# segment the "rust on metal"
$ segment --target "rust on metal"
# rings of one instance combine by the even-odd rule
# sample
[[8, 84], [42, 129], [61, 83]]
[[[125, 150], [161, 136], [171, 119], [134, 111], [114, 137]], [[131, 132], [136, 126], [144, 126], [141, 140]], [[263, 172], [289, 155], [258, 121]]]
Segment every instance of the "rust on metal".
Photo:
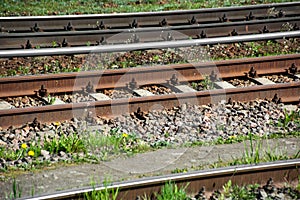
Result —
[[294, 82], [290, 83], [287, 83], [271, 85], [264, 85], [242, 88], [222, 89], [185, 93], [180, 93], [145, 97], [122, 99], [107, 100], [92, 102], [88, 102], [73, 104], [68, 104], [54, 105], [39, 107], [34, 107], [5, 110], [0, 110], [0, 126], [4, 128], [14, 125], [21, 125], [27, 123], [35, 118], [42, 122], [62, 121], [69, 120], [75, 117], [80, 118], [86, 116], [88, 112], [93, 112], [97, 116], [102, 116], [111, 117], [128, 113], [135, 112], [139, 108], [145, 111], [158, 104], [167, 109], [177, 106], [184, 103], [188, 103], [200, 105], [211, 103], [212, 101], [217, 102], [223, 100], [228, 100], [230, 98], [234, 101], [248, 101], [258, 99], [264, 99], [266, 98], [271, 100], [274, 96], [276, 94], [281, 97], [282, 102], [298, 102], [300, 94], [300, 82]]
[[35, 95], [34, 91], [39, 89], [43, 84], [49, 93], [62, 93], [67, 92], [80, 91], [90, 82], [94, 83], [94, 89], [99, 90], [109, 88], [114, 88], [125, 87], [134, 78], [140, 85], [157, 84], [167, 82], [168, 77], [172, 77], [175, 72], [180, 82], [203, 80], [205, 76], [209, 75], [212, 70], [216, 70], [216, 74], [222, 79], [238, 77], [243, 77], [253, 66], [259, 75], [270, 74], [270, 70], [273, 74], [280, 73], [284, 73], [293, 63], [297, 66], [300, 65], [300, 54], [290, 54], [292, 55], [270, 56], [259, 58], [238, 59], [212, 62], [185, 64], [176, 64], [165, 66], [160, 66], [133, 68], [87, 72], [53, 74], [51, 74], [40, 76], [5, 77], [0, 79], [0, 98], [8, 97], [30, 95]]
[[45, 200], [48, 199], [55, 199], [59, 200], [66, 199], [76, 199], [82, 197], [84, 193], [92, 192], [94, 190], [99, 191], [103, 190], [118, 189], [118, 200], [123, 199], [138, 199], [138, 197], [144, 197], [145, 195], [149, 197], [154, 193], [160, 192], [162, 186], [171, 181], [182, 187], [185, 187], [188, 194], [195, 195], [204, 187], [207, 192], [211, 192], [222, 189], [225, 184], [230, 180], [235, 185], [243, 186], [251, 184], [258, 184], [262, 185], [272, 181], [274, 185], [278, 184], [281, 185], [284, 183], [293, 183], [297, 182], [300, 171], [299, 167], [300, 163], [300, 159], [296, 159], [292, 160], [289, 160], [251, 165], [236, 166], [206, 170], [175, 174], [154, 177], [114, 183], [109, 186], [100, 185], [88, 188], [82, 188], [58, 192], [46, 195], [33, 197], [33, 199]]

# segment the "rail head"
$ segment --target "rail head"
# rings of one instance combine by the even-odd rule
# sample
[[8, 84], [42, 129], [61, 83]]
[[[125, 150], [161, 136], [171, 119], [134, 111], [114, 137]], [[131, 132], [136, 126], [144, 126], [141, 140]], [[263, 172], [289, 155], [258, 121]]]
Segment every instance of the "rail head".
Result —
[[287, 38], [296, 38], [300, 37], [300, 31], [292, 31], [288, 32], [283, 32], [271, 33], [259, 34], [225, 37], [209, 38], [190, 40], [169, 41], [161, 42], [137, 43], [126, 44], [106, 45], [97, 46], [77, 47], [54, 48], [36, 49], [8, 50], [4, 50], [0, 51], [0, 58], [21, 57], [41, 56], [60, 55], [90, 54], [91, 53], [102, 53], [121, 52], [138, 50], [155, 49], [175, 48], [184, 47], [198, 46], [205, 45], [222, 44], [240, 42], [246, 42], [268, 40], [273, 40]]

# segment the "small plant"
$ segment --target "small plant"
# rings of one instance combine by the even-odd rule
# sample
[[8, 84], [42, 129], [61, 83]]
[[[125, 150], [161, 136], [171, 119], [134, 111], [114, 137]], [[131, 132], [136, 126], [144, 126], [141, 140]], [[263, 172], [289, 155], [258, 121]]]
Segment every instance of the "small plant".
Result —
[[204, 89], [207, 90], [214, 89], [215, 87], [214, 88], [214, 83], [211, 81], [209, 76], [205, 76], [203, 81], [200, 82]]
[[188, 169], [187, 168], [183, 168], [181, 169], [177, 168], [173, 170], [172, 169], [171, 173], [184, 173], [188, 172]]
[[48, 94], [47, 101], [50, 105], [53, 105], [55, 103], [56, 99], [56, 97], [52, 97], [49, 95]]
[[92, 192], [85, 193], [84, 195], [84, 199], [89, 200], [116, 200], [118, 196], [119, 191], [118, 187], [117, 189], [109, 189], [108, 186], [109, 185], [107, 181], [104, 181], [103, 185], [105, 186], [104, 190], [95, 190], [95, 184], [93, 181], [92, 185], [93, 189]]
[[185, 191], [188, 185], [188, 184], [184, 187], [180, 187], [180, 188], [174, 183], [170, 181], [169, 182], [165, 184], [162, 188], [160, 193], [156, 195], [157, 200], [184, 200], [188, 199], [188, 197], [186, 191]]
[[84, 142], [80, 135], [74, 134], [67, 136], [66, 136], [63, 134], [59, 139], [55, 138], [54, 138], [50, 141], [46, 141], [44, 145], [44, 149], [48, 151], [53, 154], [56, 154], [62, 151], [66, 153], [85, 152], [86, 152], [86, 148], [84, 144]]
[[87, 43], [86, 41], [86, 46], [90, 46], [91, 44], [91, 42], [89, 40]]
[[17, 73], [17, 71], [13, 69], [9, 69], [6, 71], [8, 77], [9, 76], [15, 76]]
[[56, 41], [52, 41], [52, 47], [54, 47], [54, 48], [59, 46], [57, 42]]
[[15, 178], [14, 177], [12, 184], [12, 191], [9, 195], [9, 199], [14, 199], [21, 198], [22, 194], [22, 190], [20, 186], [17, 182]]
[[300, 126], [300, 110], [296, 111], [295, 112], [294, 110], [289, 113], [290, 112], [285, 111], [284, 117], [279, 119], [278, 124], [276, 124], [280, 127], [287, 128], [289, 124], [289, 123], [293, 122], [299, 124]]
[[246, 164], [256, 164], [260, 162], [261, 160], [260, 150], [262, 146], [262, 145], [261, 141], [258, 141], [258, 143], [255, 147], [254, 142], [254, 140], [252, 138], [252, 134], [250, 134], [250, 148], [249, 150], [246, 146], [246, 142], [244, 145], [245, 145], [245, 151], [242, 158], [240, 159], [234, 159], [234, 161], [229, 165]]

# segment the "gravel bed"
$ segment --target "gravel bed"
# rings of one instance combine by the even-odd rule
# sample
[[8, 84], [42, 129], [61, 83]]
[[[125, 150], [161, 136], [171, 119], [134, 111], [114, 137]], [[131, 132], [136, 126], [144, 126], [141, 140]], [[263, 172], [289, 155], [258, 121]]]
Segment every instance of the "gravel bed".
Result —
[[64, 72], [72, 72], [105, 69], [114, 69], [130, 67], [158, 65], [175, 63], [198, 62], [212, 60], [251, 57], [256, 57], [266, 55], [270, 53], [279, 54], [295, 53], [300, 52], [300, 46], [299, 39], [291, 39], [275, 42], [269, 42], [264, 41], [258, 42], [250, 42], [229, 44], [207, 45], [208, 46], [182, 48], [178, 49], [147, 50], [145, 51], [135, 51], [123, 53], [110, 53], [81, 55], [67, 56], [55, 56], [33, 57], [6, 59], [0, 59], [0, 76], [11, 76], [33, 74], [40, 74]]
[[[280, 119], [284, 117], [285, 111], [282, 104], [278, 105], [264, 100], [258, 100], [247, 103], [234, 102], [230, 104], [206, 105], [200, 106], [185, 104], [168, 110], [156, 111], [156, 110], [146, 113], [139, 111], [129, 114], [125, 114], [114, 119], [98, 118], [89, 118], [82, 120], [74, 119], [68, 122], [60, 123], [42, 124], [37, 121], [27, 124], [21, 127], [11, 127], [5, 130], [0, 129], [0, 145], [6, 149], [15, 151], [20, 149], [22, 143], [33, 144], [39, 144], [43, 146], [44, 142], [76, 133], [76, 135], [82, 137], [87, 135], [86, 133], [97, 131], [105, 135], [116, 134], [125, 134], [132, 135], [140, 141], [153, 147], [168, 145], [180, 145], [188, 143], [209, 142], [221, 138], [227, 139], [239, 135], [246, 135], [250, 133], [261, 136], [268, 135], [275, 133], [284, 133], [299, 130], [299, 125], [291, 121], [284, 127], [277, 125]], [[52, 162], [72, 160], [74, 155], [66, 153], [62, 151], [55, 154], [50, 154], [46, 150], [42, 155], [36, 158], [40, 162], [45, 161]], [[33, 161], [30, 156], [25, 159], [7, 160], [1, 159], [0, 163], [2, 167], [9, 166], [20, 166]], [[92, 148], [88, 150], [87, 155], [92, 155], [99, 152]], [[87, 157], [82, 152], [78, 156]], [[130, 143], [128, 148], [135, 144]]]
[[42, 106], [47, 105], [47, 103], [36, 97], [32, 97], [24, 96], [22, 97], [11, 97], [5, 98], [2, 100], [6, 101], [16, 108], [23, 108], [27, 107]]
[[174, 93], [171, 89], [164, 86], [158, 85], [147, 85], [149, 86], [144, 86], [140, 88], [151, 92], [156, 95], [158, 95], [169, 94]]
[[0, 59], [0, 75], [3, 76], [29, 75], [38, 74], [56, 73], [61, 72], [70, 72], [77, 71], [82, 68], [84, 61], [85, 63], [84, 57], [80, 55], [74, 56], [55, 56], [33, 57], [21, 57], [10, 59]]
[[128, 98], [130, 98], [136, 96], [132, 93], [131, 93], [126, 89], [104, 89], [106, 90], [99, 91], [108, 96], [112, 99]]
[[95, 99], [87, 94], [76, 93], [72, 94], [66, 94], [57, 96], [55, 97], [67, 103], [75, 103], [91, 101], [95, 101]]
[[233, 79], [229, 80], [225, 80], [228, 82], [232, 84], [233, 86], [238, 87], [246, 87], [253, 86], [257, 85], [257, 84], [249, 80], [245, 79]]
[[290, 83], [295, 81], [294, 79], [286, 75], [269, 75], [267, 76], [263, 76], [261, 77], [266, 78], [276, 83]]

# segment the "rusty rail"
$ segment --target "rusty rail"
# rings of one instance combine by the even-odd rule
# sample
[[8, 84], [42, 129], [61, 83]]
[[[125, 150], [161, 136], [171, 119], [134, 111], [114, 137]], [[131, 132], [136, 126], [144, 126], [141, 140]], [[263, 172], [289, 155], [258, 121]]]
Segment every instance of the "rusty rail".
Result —
[[178, 81], [182, 82], [199, 80], [203, 80], [203, 76], [209, 75], [213, 72], [223, 79], [238, 77], [242, 77], [251, 70], [251, 66], [255, 69], [258, 75], [273, 73], [273, 74], [286, 72], [293, 64], [296, 66], [300, 66], [300, 54], [289, 54], [291, 55], [271, 56], [257, 58], [237, 59], [221, 61], [208, 61], [203, 63], [183, 64], [177, 64], [162, 66], [141, 67], [113, 70], [108, 70], [85, 72], [41, 75], [25, 76], [0, 78], [0, 98], [17, 96], [32, 95], [44, 85], [49, 93], [60, 93], [78, 91], [87, 86], [90, 81], [95, 89], [98, 90], [110, 88], [116, 88], [125, 87], [133, 78], [139, 85], [156, 84], [166, 83], [174, 74], [178, 77]]
[[51, 194], [28, 198], [32, 200], [38, 199], [40, 200], [53, 199], [57, 200], [68, 199], [78, 199], [82, 198], [83, 194], [94, 190], [99, 191], [107, 189], [119, 189], [118, 199], [135, 199], [139, 196], [150, 195], [155, 192], [159, 192], [162, 186], [167, 182], [172, 181], [179, 185], [183, 186], [187, 185], [186, 190], [191, 194], [197, 194], [202, 186], [205, 186], [206, 191], [212, 192], [219, 189], [231, 179], [232, 184], [241, 186], [249, 184], [265, 184], [267, 179], [272, 178], [275, 184], [290, 183], [298, 180], [300, 161], [298, 158], [293, 160], [279, 161], [254, 165], [249, 165], [229, 167], [214, 169], [184, 173], [162, 176], [141, 179], [132, 181], [120, 182], [112, 184], [106, 187], [102, 185], [93, 188], [91, 187], [87, 187], [74, 190], [63, 191]]
[[40, 107], [33, 107], [5, 110], [0, 110], [0, 126], [4, 128], [14, 125], [21, 125], [25, 123], [31, 122], [36, 118], [42, 122], [64, 121], [74, 118], [82, 118], [94, 116], [102, 116], [111, 117], [137, 111], [139, 109], [146, 111], [153, 108], [158, 105], [166, 109], [186, 103], [201, 105], [211, 103], [216, 103], [222, 101], [222, 100], [227, 101], [230, 99], [236, 101], [247, 101], [266, 98], [271, 100], [276, 94], [284, 102], [298, 102], [300, 94], [300, 82], [295, 82], [291, 83], [286, 83], [271, 85], [262, 85], [242, 88], [224, 89], [218, 89], [206, 91], [160, 95], [134, 98], [106, 100], [93, 102], [88, 102], [73, 104], [52, 105]]

